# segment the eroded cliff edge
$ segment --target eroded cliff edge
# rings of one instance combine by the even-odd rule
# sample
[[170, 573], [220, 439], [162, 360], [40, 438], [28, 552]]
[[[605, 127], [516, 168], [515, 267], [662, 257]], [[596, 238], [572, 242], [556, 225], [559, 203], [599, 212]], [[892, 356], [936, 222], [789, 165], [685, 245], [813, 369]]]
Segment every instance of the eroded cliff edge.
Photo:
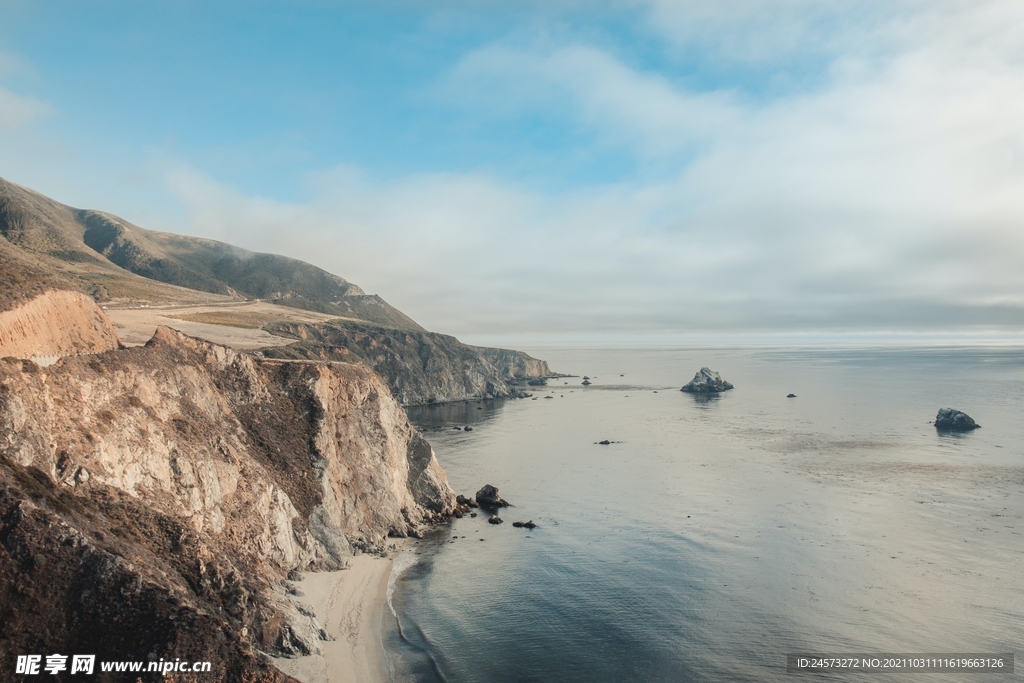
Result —
[[449, 335], [422, 331], [391, 329], [345, 321], [334, 321], [321, 324], [277, 323], [263, 327], [271, 334], [297, 339], [297, 343], [261, 350], [264, 357], [316, 360], [339, 360], [365, 363], [380, 375], [403, 405], [420, 405], [460, 401], [475, 398], [496, 398], [519, 397], [523, 395], [515, 381], [558, 376], [550, 371], [546, 362], [518, 351], [470, 346]]
[[357, 364], [263, 360], [161, 328], [147, 346], [66, 358], [47, 368], [12, 358], [0, 360], [0, 622], [0, 655], [6, 659], [25, 652], [95, 652], [108, 659], [186, 658], [211, 660], [221, 670], [208, 680], [287, 680], [258, 653], [301, 654], [317, 651], [323, 631], [284, 580], [290, 570], [339, 569], [355, 551], [380, 551], [388, 536], [418, 535], [428, 523], [445, 519], [455, 510], [455, 498], [429, 444], [411, 427], [401, 406], [375, 372]]

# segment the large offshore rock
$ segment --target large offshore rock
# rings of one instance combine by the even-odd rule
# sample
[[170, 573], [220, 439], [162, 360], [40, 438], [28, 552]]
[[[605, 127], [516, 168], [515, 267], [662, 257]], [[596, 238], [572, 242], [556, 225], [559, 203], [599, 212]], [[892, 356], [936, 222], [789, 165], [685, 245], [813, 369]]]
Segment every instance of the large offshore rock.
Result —
[[981, 427], [968, 415], [958, 410], [950, 408], [943, 408], [938, 411], [934, 424], [937, 430], [941, 431], [964, 432], [972, 430]]
[[490, 508], [506, 507], [510, 505], [508, 502], [499, 496], [497, 487], [487, 484], [482, 487], [476, 494], [475, 498], [477, 502], [481, 507]]
[[717, 393], [732, 389], [734, 388], [732, 384], [722, 379], [719, 373], [706, 367], [702, 367], [690, 382], [681, 388], [681, 391], [689, 393]]

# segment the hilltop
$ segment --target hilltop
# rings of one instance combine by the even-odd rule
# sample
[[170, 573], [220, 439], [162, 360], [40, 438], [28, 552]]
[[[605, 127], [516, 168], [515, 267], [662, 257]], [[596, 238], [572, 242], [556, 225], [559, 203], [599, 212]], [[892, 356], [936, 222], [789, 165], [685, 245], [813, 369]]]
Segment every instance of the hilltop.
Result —
[[[0, 258], [16, 262], [17, 269], [32, 273], [33, 291], [47, 286], [49, 281], [86, 292], [99, 302], [125, 306], [194, 303], [224, 303], [255, 299], [338, 317], [358, 319], [386, 327], [422, 331], [423, 327], [376, 295], [367, 295], [362, 289], [340, 277], [305, 262], [280, 255], [254, 252], [217, 241], [148, 230], [104, 211], [70, 207], [34, 191], [0, 178], [0, 233], [7, 241], [0, 244]], [[26, 295], [10, 291], [7, 295], [23, 300]], [[6, 309], [17, 300], [0, 302]]]

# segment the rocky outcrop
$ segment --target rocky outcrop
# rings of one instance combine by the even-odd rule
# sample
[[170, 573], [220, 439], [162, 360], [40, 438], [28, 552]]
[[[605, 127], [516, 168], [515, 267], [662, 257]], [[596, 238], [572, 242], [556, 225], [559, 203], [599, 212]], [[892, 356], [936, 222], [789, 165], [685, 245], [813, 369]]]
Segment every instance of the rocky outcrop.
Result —
[[510, 505], [508, 502], [499, 496], [497, 487], [487, 484], [482, 487], [476, 494], [475, 499], [479, 506], [487, 508], [491, 508], [506, 507]]
[[82, 293], [70, 291], [48, 291], [9, 310], [0, 312], [0, 357], [28, 358], [35, 356], [56, 356], [98, 353], [119, 348], [119, 341], [113, 326], [94, 301]]
[[723, 380], [717, 371], [713, 371], [706, 367], [702, 367], [695, 375], [692, 380], [681, 388], [682, 392], [703, 394], [710, 393], [718, 393], [729, 390], [734, 388], [732, 384]]
[[[133, 659], [155, 647], [157, 657], [184, 651], [199, 641], [233, 652], [225, 661], [247, 661], [252, 649], [286, 655], [317, 652], [321, 627], [281, 585], [290, 571], [344, 568], [354, 550], [379, 551], [389, 536], [419, 535], [428, 523], [448, 518], [456, 508], [455, 498], [429, 444], [410, 425], [403, 410], [381, 379], [363, 365], [266, 361], [161, 328], [147, 346], [64, 359], [48, 369], [21, 360], [0, 360], [0, 460], [3, 476], [0, 505], [0, 559], [16, 569], [0, 573], [0, 614], [18, 613], [0, 635], [0, 651], [12, 652], [19, 633], [61, 633], [83, 653], [86, 624], [109, 612], [115, 625], [89, 637], [108, 639], [92, 648], [116, 658]], [[59, 576], [34, 567], [39, 555], [41, 568], [59, 555]], [[35, 593], [52, 602], [43, 613], [31, 611]]]
[[935, 428], [940, 431], [959, 432], [971, 431], [980, 427], [969, 415], [958, 410], [950, 408], [942, 408], [938, 412], [934, 422]]
[[[328, 324], [281, 323], [265, 327], [271, 334], [299, 339], [298, 343], [261, 350], [264, 357], [316, 360], [334, 360], [363, 362], [377, 372], [388, 384], [394, 394], [403, 405], [418, 405], [458, 401], [474, 398], [520, 397], [525, 395], [514, 386], [513, 380], [523, 377], [509, 372], [549, 372], [546, 363], [517, 352], [497, 349], [482, 349], [463, 344], [453, 337], [435, 333], [392, 329], [354, 323], [339, 322]], [[488, 354], [501, 361], [501, 368], [497, 367], [488, 359]]]
[[534, 358], [523, 352], [513, 350], [473, 346], [469, 347], [475, 350], [489, 363], [496, 368], [500, 375], [507, 379], [535, 379], [539, 380], [555, 376], [551, 371], [546, 361]]

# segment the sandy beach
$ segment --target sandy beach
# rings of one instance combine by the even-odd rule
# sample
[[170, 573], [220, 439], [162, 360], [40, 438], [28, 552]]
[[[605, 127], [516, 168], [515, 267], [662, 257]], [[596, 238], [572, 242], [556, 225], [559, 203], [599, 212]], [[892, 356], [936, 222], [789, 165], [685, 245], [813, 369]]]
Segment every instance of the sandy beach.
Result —
[[369, 555], [354, 556], [351, 569], [333, 572], [307, 573], [298, 586], [305, 593], [304, 601], [314, 608], [318, 619], [334, 640], [320, 643], [322, 654], [291, 659], [275, 658], [274, 663], [282, 671], [305, 683], [383, 683], [387, 678], [380, 636], [380, 620], [385, 607], [387, 585], [393, 563], [392, 557], [386, 559]]

